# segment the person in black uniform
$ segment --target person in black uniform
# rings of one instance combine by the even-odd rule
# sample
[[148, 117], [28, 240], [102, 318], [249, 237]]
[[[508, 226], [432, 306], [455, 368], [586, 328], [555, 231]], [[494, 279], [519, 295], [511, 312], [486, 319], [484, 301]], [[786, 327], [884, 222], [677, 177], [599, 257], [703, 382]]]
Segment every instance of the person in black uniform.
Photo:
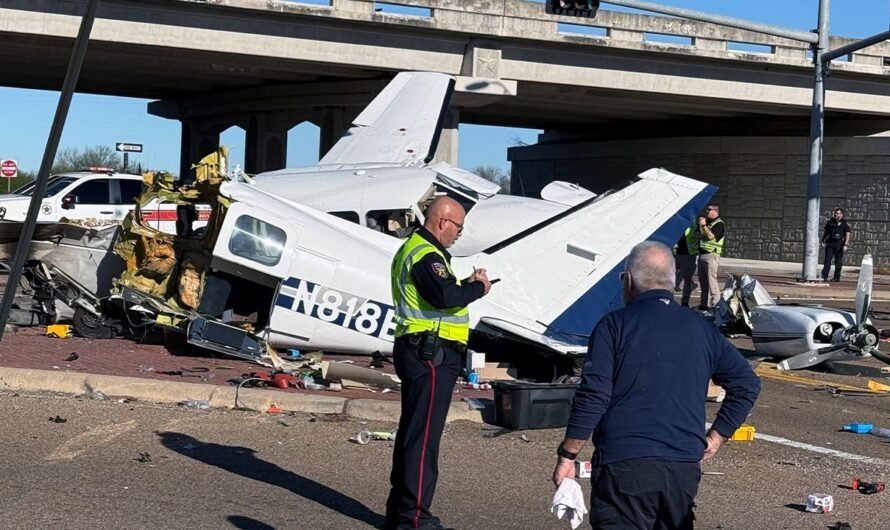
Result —
[[823, 281], [827, 281], [831, 266], [832, 257], [835, 263], [835, 268], [832, 282], [836, 282], [840, 281], [844, 253], [847, 249], [852, 233], [844, 216], [845, 214], [842, 208], [835, 209], [833, 218], [826, 223], [821, 241], [825, 248], [823, 269], [821, 274]]
[[450, 266], [451, 257], [447, 250], [459, 237], [463, 230], [465, 211], [459, 203], [449, 197], [439, 197], [427, 209], [424, 225], [408, 238], [393, 260], [393, 295], [396, 313], [396, 325], [393, 362], [401, 383], [401, 416], [394, 446], [390, 493], [386, 503], [385, 529], [407, 529], [442, 530], [446, 528], [430, 511], [438, 475], [438, 457], [440, 441], [455, 384], [460, 371], [469, 333], [469, 318], [466, 306], [489, 292], [491, 285], [483, 268], [461, 281], [454, 276]]

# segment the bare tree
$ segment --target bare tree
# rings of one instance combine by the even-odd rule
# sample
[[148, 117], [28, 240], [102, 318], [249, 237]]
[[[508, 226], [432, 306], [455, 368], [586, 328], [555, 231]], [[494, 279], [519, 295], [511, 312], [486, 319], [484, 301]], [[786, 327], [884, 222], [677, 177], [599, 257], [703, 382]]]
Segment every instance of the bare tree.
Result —
[[57, 154], [54, 165], [51, 171], [54, 174], [63, 172], [76, 171], [87, 169], [91, 167], [104, 167], [119, 171], [122, 167], [122, 162], [120, 156], [113, 147], [104, 145], [98, 145], [90, 147], [84, 147], [83, 151], [73, 147], [69, 147], [60, 149]]
[[481, 165], [473, 169], [473, 173], [500, 186], [503, 191], [510, 192], [510, 175], [501, 168], [491, 165]]

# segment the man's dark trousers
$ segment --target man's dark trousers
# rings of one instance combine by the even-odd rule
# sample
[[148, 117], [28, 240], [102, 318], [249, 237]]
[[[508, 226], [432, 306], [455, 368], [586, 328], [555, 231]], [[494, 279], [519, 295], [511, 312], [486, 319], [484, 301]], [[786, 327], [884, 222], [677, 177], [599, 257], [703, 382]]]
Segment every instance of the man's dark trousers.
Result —
[[701, 475], [700, 464], [696, 462], [673, 462], [650, 459], [634, 459], [594, 467], [591, 479], [592, 483], [590, 521], [593, 529], [612, 530], [644, 529], [667, 530], [692, 530], [694, 522], [694, 501]]
[[841, 273], [843, 261], [843, 245], [836, 243], [830, 243], [825, 245], [824, 264], [821, 276], [823, 280], [827, 280], [830, 271], [832, 257], [835, 262], [834, 280], [839, 281], [841, 277]]
[[394, 446], [390, 496], [387, 501], [386, 528], [420, 528], [437, 520], [429, 513], [437, 482], [440, 440], [451, 401], [455, 384], [462, 365], [462, 355], [448, 346], [441, 347], [441, 359], [438, 363], [421, 359], [418, 350], [419, 345], [407, 335], [395, 339], [393, 360], [396, 372], [401, 381], [401, 416]]

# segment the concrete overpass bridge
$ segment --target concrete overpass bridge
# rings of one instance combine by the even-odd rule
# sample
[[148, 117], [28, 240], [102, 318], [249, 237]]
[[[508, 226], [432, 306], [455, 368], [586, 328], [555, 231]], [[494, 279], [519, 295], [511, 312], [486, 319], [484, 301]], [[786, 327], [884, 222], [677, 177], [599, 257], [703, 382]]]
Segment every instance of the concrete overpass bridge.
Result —
[[[757, 259], [800, 260], [802, 255], [812, 64], [804, 43], [675, 18], [602, 11], [592, 20], [546, 15], [542, 4], [523, 0], [392, 0], [415, 8], [413, 15], [391, 13], [389, 5], [369, 0], [194, 0], [102, 0], [78, 89], [82, 92], [156, 99], [149, 112], [182, 122], [181, 174], [186, 174], [191, 163], [218, 144], [220, 132], [235, 124], [246, 130], [246, 168], [251, 173], [285, 166], [288, 129], [307, 120], [321, 127], [321, 150], [326, 150], [346, 129], [352, 118], [398, 70], [432, 70], [458, 76], [458, 90], [437, 157], [456, 161], [458, 122], [545, 129], [538, 145], [510, 149], [514, 192], [533, 194], [554, 177], [579, 182], [598, 192], [640, 169], [658, 165], [720, 185], [718, 198], [729, 226], [728, 254]], [[867, 249], [876, 254], [879, 266], [890, 269], [890, 138], [849, 138], [890, 131], [890, 46], [881, 43], [833, 64], [826, 101], [827, 133], [824, 189], [824, 210], [843, 205], [853, 223], [854, 244], [846, 260], [855, 263]], [[60, 89], [84, 0], [0, 0], [0, 84], [26, 88]], [[833, 37], [832, 49], [851, 41]]]
[[[286, 158], [286, 131], [307, 119], [322, 127], [322, 150], [343, 132], [350, 119], [399, 70], [432, 70], [460, 76], [450, 127], [455, 128], [458, 122], [541, 128], [560, 138], [579, 134], [588, 139], [627, 139], [670, 136], [805, 135], [808, 131], [812, 68], [806, 44], [713, 25], [670, 18], [603, 11], [593, 20], [546, 15], [540, 3], [518, 0], [399, 0], [417, 9], [417, 15], [391, 14], [387, 5], [368, 0], [331, 0], [328, 6], [284, 0], [102, 0], [77, 91], [156, 99], [149, 112], [183, 122], [183, 168], [218, 140], [218, 133], [235, 124], [247, 130], [247, 170], [260, 171], [282, 167]], [[84, 5], [82, 0], [0, 0], [0, 76], [6, 86], [59, 89]], [[827, 97], [829, 135], [870, 134], [890, 129], [890, 45], [879, 45], [856, 53], [834, 67]], [[440, 157], [455, 159], [457, 142], [455, 129], [443, 136]], [[760, 46], [757, 52], [740, 46], [740, 42]], [[833, 47], [847, 42], [834, 38]]]

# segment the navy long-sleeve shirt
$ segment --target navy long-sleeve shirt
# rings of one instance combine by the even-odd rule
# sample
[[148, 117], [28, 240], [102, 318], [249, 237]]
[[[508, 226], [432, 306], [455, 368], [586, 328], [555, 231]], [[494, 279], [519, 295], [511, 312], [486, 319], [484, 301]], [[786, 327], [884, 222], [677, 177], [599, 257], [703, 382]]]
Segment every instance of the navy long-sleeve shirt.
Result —
[[721, 335], [712, 323], [676, 303], [671, 292], [664, 290], [653, 290], [642, 293], [624, 308], [608, 314], [599, 322], [591, 336], [580, 385], [576, 393], [566, 433], [567, 438], [585, 440], [592, 436], [599, 464], [642, 458], [694, 462], [701, 461], [705, 447], [705, 406], [709, 378], [725, 389], [726, 396], [711, 428], [729, 438], [746, 418], [760, 392], [760, 381], [740, 352]]
[[[435, 253], [428, 253], [416, 264], [411, 269], [412, 279], [421, 297], [433, 307], [440, 308], [466, 307], [472, 302], [483, 296], [485, 287], [482, 282], [464, 282], [459, 285], [456, 278], [450, 273], [441, 256]], [[451, 256], [438, 240], [426, 228], [420, 227], [417, 234], [436, 247], [450, 264]]]

